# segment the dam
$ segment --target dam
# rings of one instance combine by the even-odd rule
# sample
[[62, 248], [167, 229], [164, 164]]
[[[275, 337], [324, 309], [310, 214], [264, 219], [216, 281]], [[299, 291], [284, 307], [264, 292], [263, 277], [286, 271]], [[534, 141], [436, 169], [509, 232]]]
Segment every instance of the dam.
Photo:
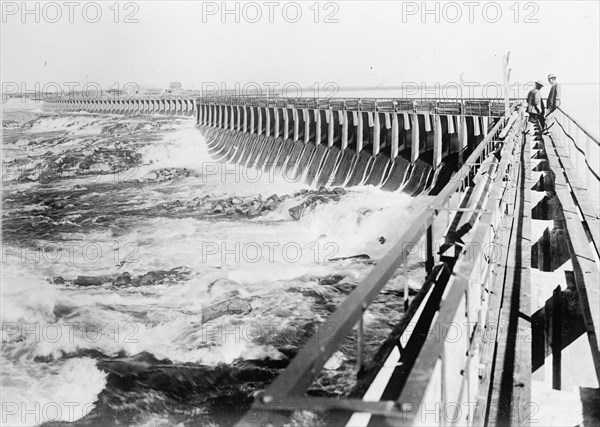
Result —
[[58, 101], [66, 112], [84, 110], [89, 112], [127, 114], [160, 114], [194, 116], [201, 131], [206, 133], [212, 154], [220, 161], [284, 172], [289, 180], [303, 179], [308, 184], [340, 186], [375, 185], [394, 192], [402, 187], [405, 192], [416, 195], [426, 190], [437, 192], [441, 189], [434, 184], [439, 180], [448, 180], [451, 174], [457, 171], [457, 165], [466, 158], [504, 114], [505, 106], [502, 100], [465, 100], [323, 99], [266, 99], [247, 97], [222, 99], [210, 97], [196, 100], [186, 98]]
[[[553, 401], [574, 398], [562, 390], [579, 387], [580, 396], [574, 396], [590, 426], [598, 396], [600, 364], [599, 190], [598, 156], [600, 141], [561, 108], [547, 134], [527, 116], [519, 99], [391, 99], [221, 97], [98, 100], [66, 99], [48, 103], [48, 108], [58, 111], [137, 115], [151, 114], [193, 117], [215, 161], [268, 171], [317, 188], [371, 185], [386, 191], [431, 196], [427, 206], [410, 214], [407, 230], [333, 312], [268, 387], [256, 394], [250, 411], [237, 415], [237, 426], [287, 425], [305, 412], [316, 425], [532, 425], [538, 422], [539, 413], [550, 409]], [[405, 275], [404, 293], [388, 297], [400, 299], [405, 311], [371, 359], [364, 358], [366, 313], [371, 305], [397, 271]], [[347, 342], [356, 348], [356, 381], [349, 395], [335, 398], [306, 393], [330, 359]], [[421, 259], [422, 280], [419, 290], [411, 295], [407, 283], [409, 256]], [[549, 385], [554, 394], [540, 393], [539, 384]]]

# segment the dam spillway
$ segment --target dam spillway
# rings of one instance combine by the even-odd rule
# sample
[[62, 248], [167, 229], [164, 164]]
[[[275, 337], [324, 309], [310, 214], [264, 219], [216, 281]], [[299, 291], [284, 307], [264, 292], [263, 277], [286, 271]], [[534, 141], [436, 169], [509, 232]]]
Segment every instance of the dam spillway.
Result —
[[436, 182], [446, 182], [458, 168], [459, 159], [471, 152], [504, 113], [504, 104], [488, 100], [450, 101], [397, 99], [326, 99], [205, 98], [197, 100], [197, 122], [201, 131], [205, 132], [211, 152], [217, 160], [284, 174], [288, 179], [318, 186], [340, 186], [373, 185], [389, 191], [399, 190], [414, 195], [429, 192], [435, 194], [442, 188]]
[[105, 99], [95, 100], [59, 100], [56, 106], [64, 111], [84, 111], [115, 114], [157, 114], [194, 116], [199, 130], [206, 138], [210, 152], [216, 161], [232, 163], [282, 175], [288, 180], [318, 186], [340, 186], [373, 185], [388, 191], [402, 191], [413, 196], [424, 193], [437, 194], [469, 155], [505, 113], [505, 101], [496, 99], [389, 99], [225, 97], [173, 98], [156, 98]]
[[92, 98], [70, 99], [50, 99], [45, 103], [52, 108], [65, 112], [81, 112], [130, 115], [145, 114], [177, 115], [186, 116], [196, 116], [194, 98], [188, 97], [137, 97], [135, 98]]

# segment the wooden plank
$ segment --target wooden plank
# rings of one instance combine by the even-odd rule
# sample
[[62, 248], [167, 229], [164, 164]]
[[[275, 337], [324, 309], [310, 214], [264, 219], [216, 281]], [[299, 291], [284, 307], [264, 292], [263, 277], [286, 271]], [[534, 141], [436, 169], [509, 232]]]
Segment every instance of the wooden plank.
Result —
[[531, 208], [526, 212], [526, 201], [525, 178], [530, 168], [528, 144], [523, 143], [520, 158], [519, 196], [516, 201], [516, 226], [513, 231], [515, 245], [509, 248], [499, 321], [497, 339], [497, 344], [489, 405], [488, 425], [524, 425], [528, 424], [528, 406], [531, 402], [531, 340], [531, 324], [523, 319], [524, 314], [526, 318], [530, 315], [529, 267], [526, 263], [531, 245], [526, 243], [529, 241]]
[[[587, 329], [597, 377], [600, 383], [600, 349], [598, 338], [600, 331], [600, 278], [598, 272], [598, 266], [594, 260], [593, 254], [588, 242], [587, 234], [579, 217], [579, 211], [566, 179], [561, 169], [559, 159], [553, 150], [547, 150], [547, 156], [549, 165], [554, 174], [554, 186], [556, 194], [561, 204], [565, 221], [565, 229], [567, 233], [576, 284], [581, 304], [583, 318]], [[544, 137], [544, 141], [549, 140]]]
[[[262, 403], [256, 405], [255, 409], [270, 413], [277, 411], [287, 412], [302, 411], [309, 411], [319, 413], [330, 411], [346, 412], [350, 414], [356, 412], [366, 412], [371, 414], [384, 416], [398, 423], [400, 423], [407, 418], [406, 412], [402, 411], [400, 407], [393, 401], [365, 401], [358, 399], [336, 399], [324, 397], [318, 397], [300, 396], [288, 397], [284, 396], [271, 398], [260, 394], [258, 401]], [[237, 426], [252, 425], [256, 425], [252, 423], [246, 424], [243, 419]]]
[[556, 144], [552, 137], [552, 146], [557, 156], [556, 160], [557, 164], [557, 173], [561, 167], [563, 169], [582, 215], [588, 225], [588, 228], [591, 235], [592, 241], [595, 247], [597, 254], [600, 255], [600, 222], [596, 213], [593, 208], [588, 196], [586, 187], [581, 182], [577, 171], [570, 160], [565, 148], [560, 144]]
[[517, 416], [513, 418], [516, 425], [528, 425], [530, 420], [531, 390], [532, 358], [532, 334], [530, 317], [532, 313], [531, 308], [531, 282], [530, 253], [533, 243], [531, 239], [531, 214], [532, 210], [531, 197], [531, 188], [528, 184], [526, 177], [531, 169], [530, 145], [525, 144], [524, 159], [521, 164], [521, 173], [524, 184], [520, 190], [523, 201], [523, 208], [520, 219], [522, 223], [521, 232], [521, 241], [526, 242], [521, 253], [521, 273], [517, 331], [516, 332], [514, 372], [513, 383], [513, 414], [515, 411]]

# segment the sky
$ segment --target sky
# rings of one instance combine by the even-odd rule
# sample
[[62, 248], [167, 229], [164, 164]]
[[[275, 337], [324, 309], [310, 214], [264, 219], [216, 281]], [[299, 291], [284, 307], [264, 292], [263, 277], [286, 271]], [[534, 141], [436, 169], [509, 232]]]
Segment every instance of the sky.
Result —
[[399, 87], [404, 85], [458, 82], [463, 72], [465, 82], [502, 82], [502, 55], [510, 51], [511, 82], [523, 83], [545, 78], [550, 71], [557, 74], [561, 83], [599, 83], [600, 11], [598, 1], [476, 2], [403, 2], [399, 1], [275, 2], [84, 2], [28, 2], [25, 13], [22, 2], [2, 2], [1, 55], [1, 76], [4, 91], [13, 90], [15, 83], [28, 89], [53, 83], [65, 88], [74, 81], [81, 85], [92, 82], [104, 87], [124, 87], [128, 82], [165, 87], [172, 81], [181, 81], [184, 88], [241, 87], [251, 82], [263, 87], [303, 86], [328, 91], [328, 82], [338, 87]]

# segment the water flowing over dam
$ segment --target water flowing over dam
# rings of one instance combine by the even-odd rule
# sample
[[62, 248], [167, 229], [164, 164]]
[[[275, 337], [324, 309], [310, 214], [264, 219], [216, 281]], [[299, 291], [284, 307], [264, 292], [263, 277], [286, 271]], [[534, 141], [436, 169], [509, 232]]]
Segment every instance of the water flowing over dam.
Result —
[[[110, 99], [58, 99], [45, 103], [41, 115], [11, 135], [16, 165], [25, 166], [10, 183], [9, 213], [47, 211], [48, 193], [61, 198], [60, 213], [46, 218], [62, 231], [56, 235], [19, 214], [8, 220], [33, 243], [77, 240], [81, 222], [89, 225], [104, 246], [120, 235], [143, 240], [144, 260], [115, 275], [113, 261], [85, 267], [85, 275], [66, 265], [47, 267], [53, 286], [63, 286], [70, 299], [45, 285], [39, 288], [61, 303], [49, 310], [60, 320], [89, 315], [141, 320], [146, 334], [142, 342], [121, 347], [106, 341], [74, 349], [63, 343], [50, 351], [27, 344], [21, 336], [9, 337], [11, 351], [51, 364], [51, 369], [89, 373], [99, 404], [92, 412], [80, 415], [82, 422], [116, 421], [127, 406], [127, 422], [155, 422], [153, 404], [177, 407], [160, 421], [248, 426], [281, 425], [545, 425], [554, 401], [571, 402], [565, 410], [592, 420], [600, 381], [599, 172], [597, 162], [600, 142], [563, 109], [558, 109], [548, 133], [525, 113], [521, 100], [477, 99], [266, 98], [226, 97]], [[285, 244], [282, 236], [293, 236], [303, 250], [322, 243], [336, 243], [334, 256], [310, 260], [306, 253], [291, 264], [285, 254], [271, 263], [206, 258], [226, 240]], [[144, 174], [123, 183], [81, 183], [72, 188], [61, 181], [74, 163], [85, 166], [85, 174], [140, 167]], [[277, 182], [220, 183], [197, 171], [209, 163], [263, 171]], [[126, 380], [152, 393], [152, 403], [130, 394]], [[227, 336], [239, 324], [254, 326], [243, 338]], [[97, 195], [102, 184], [116, 201], [104, 206]], [[179, 239], [176, 253], [161, 253], [167, 239]], [[17, 155], [21, 143], [37, 149], [35, 157]], [[171, 163], [152, 163], [159, 153], [169, 152]], [[84, 304], [97, 297], [103, 302], [90, 308]], [[55, 128], [73, 128], [72, 132], [58, 135]], [[178, 304], [159, 304], [158, 295]], [[165, 330], [174, 338], [160, 342]]]
[[458, 169], [459, 159], [466, 158], [504, 113], [504, 104], [499, 100], [437, 100], [383, 99], [318, 99], [214, 98], [176, 99], [63, 101], [66, 111], [85, 111], [130, 114], [167, 114], [195, 116], [201, 132], [205, 133], [211, 153], [217, 160], [284, 174], [287, 179], [308, 184], [340, 186], [373, 185], [389, 191], [401, 190], [406, 193], [416, 195], [427, 192], [435, 195]]

